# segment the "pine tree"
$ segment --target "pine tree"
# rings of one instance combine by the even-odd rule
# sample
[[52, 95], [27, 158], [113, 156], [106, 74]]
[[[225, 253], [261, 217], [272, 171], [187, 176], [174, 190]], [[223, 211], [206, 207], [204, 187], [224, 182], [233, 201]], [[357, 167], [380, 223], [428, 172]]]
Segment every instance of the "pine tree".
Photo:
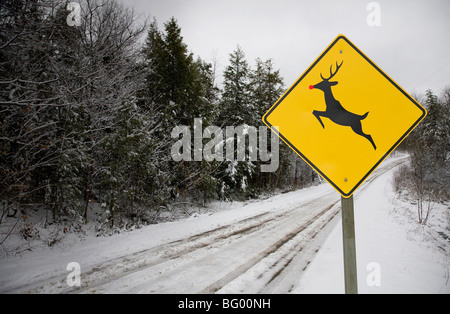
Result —
[[[156, 108], [150, 112], [155, 112], [154, 120], [159, 122], [155, 135], [159, 142], [166, 144], [167, 156], [170, 156], [170, 150], [173, 140], [170, 136], [173, 128], [177, 126], [189, 126], [192, 130], [195, 118], [201, 118], [203, 127], [208, 127], [216, 113], [217, 98], [217, 88], [214, 83], [214, 75], [211, 70], [212, 66], [198, 58], [195, 62], [193, 54], [189, 52], [181, 34], [181, 30], [176, 19], [172, 18], [164, 25], [164, 32], [159, 30], [156, 20], [151, 24], [144, 52], [146, 60], [146, 69], [147, 73], [146, 88], [143, 92], [142, 107], [147, 109]], [[164, 169], [168, 169], [167, 178], [175, 196], [181, 195], [185, 200], [188, 196], [204, 195], [203, 187], [212, 185], [206, 184], [208, 175], [207, 171], [208, 167], [204, 167], [201, 162], [176, 162], [168, 160]]]
[[[241, 48], [239, 46], [230, 56], [229, 60], [230, 64], [226, 68], [224, 74], [223, 90], [220, 105], [220, 111], [216, 123], [223, 128], [228, 127], [244, 127], [253, 126], [254, 120], [254, 109], [251, 101], [250, 78], [251, 70], [245, 58], [245, 54]], [[249, 159], [248, 148], [246, 144], [245, 160], [236, 161], [237, 144], [238, 138], [236, 133], [234, 136], [226, 139], [226, 142], [234, 141], [234, 156], [233, 160], [226, 160], [220, 166], [220, 170], [218, 176], [222, 182], [220, 190], [221, 198], [248, 197], [255, 194], [249, 183], [253, 176], [257, 165]]]
[[273, 60], [262, 61], [259, 57], [256, 61], [256, 69], [251, 74], [250, 78], [251, 80], [250, 85], [252, 98], [251, 98], [254, 110], [254, 121], [255, 125], [261, 125], [262, 117], [273, 104], [277, 101], [284, 91], [284, 83], [279, 70], [274, 70]]
[[147, 101], [156, 104], [161, 110], [165, 130], [170, 129], [177, 125], [193, 125], [193, 118], [208, 117], [211, 113], [213, 104], [209, 101], [214, 87], [207, 85], [212, 83], [208, 71], [209, 65], [200, 60], [194, 61], [193, 54], [189, 52], [181, 34], [181, 30], [175, 18], [171, 18], [164, 26], [166, 30], [162, 33], [159, 29], [156, 20], [151, 24], [144, 52], [147, 60], [147, 86], [146, 95]]
[[230, 54], [229, 62], [230, 62], [229, 66], [225, 69], [224, 76], [222, 99], [221, 104], [221, 111], [218, 120], [222, 126], [236, 126], [246, 124], [251, 125], [255, 119], [252, 119], [254, 107], [251, 101], [250, 92], [250, 76], [251, 70], [246, 60], [244, 51], [238, 46], [234, 52]]
[[[251, 73], [250, 77], [251, 99], [254, 109], [252, 119], [255, 126], [263, 126], [262, 117], [273, 104], [277, 101], [284, 91], [284, 84], [279, 70], [274, 70], [273, 60], [262, 61], [259, 57], [256, 61], [256, 69]], [[280, 155], [279, 167], [276, 173], [265, 173], [257, 172], [254, 178], [254, 183], [259, 190], [271, 190], [275, 188], [280, 188], [288, 181], [282, 179], [290, 177], [290, 171], [292, 155], [289, 149], [284, 145], [279, 146]], [[271, 143], [270, 138], [271, 135], [269, 131], [267, 143]], [[260, 161], [257, 168], [260, 168]]]

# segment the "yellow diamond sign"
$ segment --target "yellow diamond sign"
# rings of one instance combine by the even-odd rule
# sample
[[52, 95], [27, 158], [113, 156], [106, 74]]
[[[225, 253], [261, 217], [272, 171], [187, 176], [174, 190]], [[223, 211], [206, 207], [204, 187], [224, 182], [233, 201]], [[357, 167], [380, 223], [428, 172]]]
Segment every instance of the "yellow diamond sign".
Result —
[[263, 122], [338, 191], [344, 197], [349, 198], [355, 191], [382, 162], [409, 134], [426, 117], [427, 111], [410, 96], [352, 43], [346, 37], [341, 35], [336, 39], [295, 83], [273, 106], [263, 117]]

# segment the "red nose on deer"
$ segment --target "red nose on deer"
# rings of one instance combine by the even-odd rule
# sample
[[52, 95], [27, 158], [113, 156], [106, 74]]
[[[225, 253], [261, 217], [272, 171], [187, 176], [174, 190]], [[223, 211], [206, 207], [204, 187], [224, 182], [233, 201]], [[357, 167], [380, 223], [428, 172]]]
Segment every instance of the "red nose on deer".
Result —
[[331, 87], [338, 85], [338, 81], [330, 81], [338, 72], [343, 65], [343, 61], [339, 66], [336, 61], [336, 71], [333, 72], [333, 64], [330, 68], [330, 77], [325, 79], [321, 73], [320, 75], [323, 81], [315, 85], [309, 87], [311, 90], [318, 89], [324, 92], [326, 107], [326, 111], [313, 111], [313, 114], [318, 120], [324, 129], [325, 127], [320, 117], [330, 118], [329, 119], [338, 125], [351, 127], [354, 132], [370, 141], [375, 151], [377, 148], [371, 136], [363, 132], [361, 121], [367, 118], [369, 112], [363, 115], [359, 115], [349, 112], [341, 105], [339, 101], [334, 98]]

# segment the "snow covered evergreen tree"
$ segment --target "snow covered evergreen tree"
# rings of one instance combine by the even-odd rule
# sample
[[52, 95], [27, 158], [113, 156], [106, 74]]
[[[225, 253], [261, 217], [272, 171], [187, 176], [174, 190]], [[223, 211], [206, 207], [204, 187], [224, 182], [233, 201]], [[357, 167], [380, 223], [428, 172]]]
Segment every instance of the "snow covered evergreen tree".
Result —
[[[193, 54], [189, 52], [181, 34], [181, 30], [175, 18], [171, 18], [164, 26], [164, 31], [159, 30], [156, 20], [151, 23], [144, 52], [146, 60], [146, 88], [143, 92], [143, 99], [142, 106], [147, 110], [154, 108], [155, 116], [150, 118], [159, 122], [156, 134], [160, 143], [166, 143], [167, 156], [170, 156], [170, 149], [173, 143], [171, 132], [175, 126], [187, 126], [193, 129], [195, 118], [201, 118], [203, 127], [207, 127], [211, 123], [216, 112], [217, 100], [217, 89], [214, 83], [214, 77], [211, 71], [211, 66], [200, 59], [194, 60]], [[172, 195], [181, 196], [185, 199], [189, 196], [204, 195], [205, 182], [212, 182], [208, 169], [198, 161], [194, 162], [181, 161], [175, 162], [170, 160], [166, 162], [167, 178], [172, 190]]]
[[[258, 126], [263, 126], [262, 117], [267, 111], [281, 96], [284, 91], [284, 84], [279, 70], [274, 70], [273, 60], [262, 61], [259, 57], [256, 61], [256, 66], [255, 70], [251, 72], [250, 77], [251, 100], [253, 109], [252, 114], [253, 125]], [[276, 188], [281, 188], [290, 183], [289, 181], [291, 168], [291, 160], [293, 156], [290, 149], [284, 145], [280, 145], [280, 160], [278, 170], [274, 173], [263, 173], [258, 171], [254, 176], [254, 182], [255, 188], [262, 191], [269, 190]], [[269, 131], [267, 143], [271, 143], [270, 138], [271, 135]], [[257, 161], [257, 168], [260, 168], [261, 161]], [[271, 146], [267, 149], [271, 152]]]
[[251, 70], [245, 57], [245, 53], [239, 45], [236, 50], [230, 54], [229, 63], [225, 70], [224, 75], [223, 90], [221, 104], [221, 111], [218, 120], [221, 126], [237, 126], [245, 124], [252, 125], [254, 118], [254, 107], [251, 100], [250, 89], [250, 76]]
[[[222, 98], [220, 104], [220, 111], [216, 121], [222, 128], [229, 127], [245, 127], [254, 126], [255, 120], [255, 116], [254, 107], [251, 99], [250, 78], [251, 70], [245, 57], [244, 51], [238, 46], [236, 50], [230, 54], [229, 63], [225, 70], [224, 75]], [[234, 141], [234, 152], [232, 160], [226, 160], [221, 164], [219, 177], [222, 182], [220, 191], [221, 197], [227, 198], [255, 196], [255, 192], [250, 184], [256, 170], [256, 163], [250, 160], [248, 153], [248, 145], [246, 145], [245, 160], [237, 160], [238, 138], [237, 133], [225, 135], [227, 146]]]
[[280, 74], [280, 71], [274, 69], [273, 61], [271, 59], [264, 61], [258, 58], [256, 61], [256, 69], [251, 72], [250, 79], [251, 99], [254, 111], [253, 112], [254, 116], [253, 118], [255, 125], [262, 125], [262, 117], [273, 104], [277, 101], [284, 91], [284, 87], [283, 80]]

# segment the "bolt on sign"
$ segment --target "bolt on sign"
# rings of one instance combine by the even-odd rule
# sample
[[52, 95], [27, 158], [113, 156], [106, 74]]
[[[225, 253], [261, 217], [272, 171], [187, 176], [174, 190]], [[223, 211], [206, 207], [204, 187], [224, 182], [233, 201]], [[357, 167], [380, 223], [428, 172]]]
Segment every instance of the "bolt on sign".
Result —
[[340, 35], [332, 43], [280, 99], [272, 107], [263, 117], [263, 122], [340, 193], [345, 198], [349, 198], [355, 191], [370, 175], [396, 148], [426, 116], [426, 110], [410, 96], [372, 61], [344, 36]]

